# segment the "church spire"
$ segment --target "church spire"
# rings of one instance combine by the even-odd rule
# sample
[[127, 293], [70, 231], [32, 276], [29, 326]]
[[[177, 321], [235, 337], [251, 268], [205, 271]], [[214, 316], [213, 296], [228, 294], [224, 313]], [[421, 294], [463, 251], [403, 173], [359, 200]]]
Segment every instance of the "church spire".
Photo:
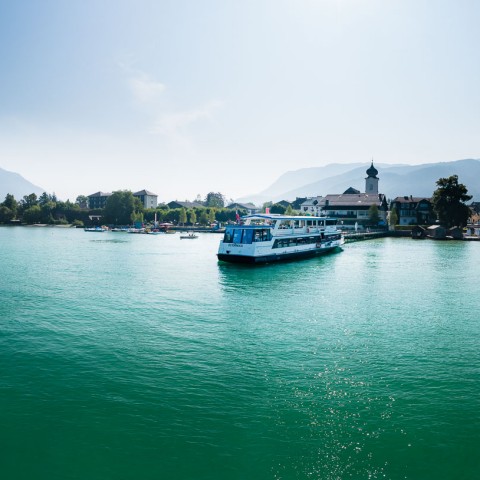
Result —
[[377, 177], [378, 171], [374, 166], [373, 163], [373, 157], [372, 159], [371, 166], [366, 170], [367, 176], [365, 180], [365, 193], [370, 194], [378, 194], [378, 186], [379, 178]]
[[377, 178], [378, 170], [374, 167], [373, 162], [373, 157], [372, 160], [371, 165], [366, 171], [368, 177]]

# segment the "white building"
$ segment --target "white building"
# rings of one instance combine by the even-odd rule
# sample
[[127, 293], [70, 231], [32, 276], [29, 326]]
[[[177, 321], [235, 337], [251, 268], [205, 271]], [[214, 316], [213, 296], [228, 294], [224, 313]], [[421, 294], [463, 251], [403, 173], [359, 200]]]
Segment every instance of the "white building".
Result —
[[134, 193], [134, 197], [139, 198], [143, 205], [145, 209], [152, 208], [156, 208], [157, 206], [157, 200], [158, 196], [155, 194], [149, 191], [145, 190], [141, 190], [141, 191]]
[[313, 197], [309, 198], [300, 205], [300, 209], [302, 214], [304, 215], [308, 214], [314, 216], [320, 216], [321, 214], [321, 207], [320, 203], [323, 197], [321, 196], [316, 196], [318, 197]]

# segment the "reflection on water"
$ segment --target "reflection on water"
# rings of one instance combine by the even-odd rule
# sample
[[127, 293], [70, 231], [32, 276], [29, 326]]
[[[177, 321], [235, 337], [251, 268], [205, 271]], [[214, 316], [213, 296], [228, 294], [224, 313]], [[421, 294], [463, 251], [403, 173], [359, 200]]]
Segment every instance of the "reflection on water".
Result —
[[331, 267], [334, 258], [342, 253], [341, 249], [325, 255], [312, 258], [293, 261], [254, 265], [229, 263], [219, 261], [218, 263], [220, 286], [224, 289], [232, 289], [245, 288], [251, 286], [253, 290], [259, 290], [266, 294], [270, 294], [274, 292], [264, 289], [278, 289], [283, 290], [289, 287], [294, 287], [299, 282], [314, 275], [319, 275], [326, 274], [327, 269]]

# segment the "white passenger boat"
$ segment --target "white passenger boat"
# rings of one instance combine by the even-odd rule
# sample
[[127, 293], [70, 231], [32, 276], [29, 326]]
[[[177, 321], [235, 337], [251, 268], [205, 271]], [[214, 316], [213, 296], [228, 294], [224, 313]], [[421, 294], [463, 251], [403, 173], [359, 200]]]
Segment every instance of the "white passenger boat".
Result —
[[226, 226], [224, 237], [220, 243], [217, 256], [219, 260], [236, 263], [267, 263], [313, 256], [330, 252], [344, 245], [344, 238], [336, 226], [338, 220], [327, 217], [299, 216], [289, 216], [273, 214], [257, 214], [244, 216], [241, 224]]

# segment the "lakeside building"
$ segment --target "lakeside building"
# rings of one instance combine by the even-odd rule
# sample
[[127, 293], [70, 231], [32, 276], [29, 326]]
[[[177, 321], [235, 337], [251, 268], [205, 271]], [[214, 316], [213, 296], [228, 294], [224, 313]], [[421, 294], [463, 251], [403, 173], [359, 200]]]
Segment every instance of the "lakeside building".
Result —
[[397, 225], [430, 225], [435, 223], [436, 217], [433, 211], [433, 206], [430, 198], [420, 197], [414, 197], [410, 196], [397, 197], [390, 203], [390, 210], [396, 209], [398, 220]]
[[256, 206], [252, 203], [240, 203], [236, 202], [227, 206], [227, 208], [232, 209], [239, 209], [246, 210], [248, 215], [253, 215], [259, 213], [262, 209]]
[[183, 208], [187, 209], [198, 208], [204, 207], [205, 206], [200, 203], [196, 202], [182, 201], [172, 201], [167, 204], [167, 205], [170, 209], [174, 209]]
[[[88, 207], [91, 209], [95, 209], [104, 208], [106, 204], [107, 200], [113, 193], [108, 192], [108, 193], [99, 191], [95, 193], [88, 196]], [[138, 192], [133, 193], [133, 196], [139, 199], [144, 207], [145, 208], [157, 208], [157, 200], [158, 196], [150, 191], [144, 189]]]
[[[370, 214], [369, 210], [374, 205], [378, 208], [378, 212], [380, 219], [380, 224], [386, 224], [388, 205], [385, 195], [378, 192], [379, 177], [377, 177], [378, 171], [374, 166], [372, 161], [371, 166], [366, 170], [367, 176], [365, 179], [365, 193], [361, 193], [357, 190], [351, 187], [346, 190], [343, 194], [329, 194], [324, 197], [313, 197], [319, 201], [314, 207], [320, 214], [338, 219], [338, 223], [344, 226], [364, 225], [368, 224]], [[312, 199], [309, 199], [301, 205], [303, 211], [308, 212], [302, 207], [312, 208], [308, 202]]]
[[145, 189], [138, 192], [134, 193], [133, 192], [133, 196], [139, 199], [142, 203], [145, 209], [151, 208], [155, 208], [157, 207], [157, 203], [158, 195], [155, 194]]
[[113, 193], [107, 193], [99, 191], [95, 193], [88, 196], [88, 203], [89, 209], [97, 209], [104, 208], [107, 200], [112, 194]]
[[302, 214], [308, 214], [312, 216], [321, 216], [321, 208], [320, 201], [324, 198], [321, 196], [314, 197], [308, 198], [303, 202], [301, 203], [300, 208]]

